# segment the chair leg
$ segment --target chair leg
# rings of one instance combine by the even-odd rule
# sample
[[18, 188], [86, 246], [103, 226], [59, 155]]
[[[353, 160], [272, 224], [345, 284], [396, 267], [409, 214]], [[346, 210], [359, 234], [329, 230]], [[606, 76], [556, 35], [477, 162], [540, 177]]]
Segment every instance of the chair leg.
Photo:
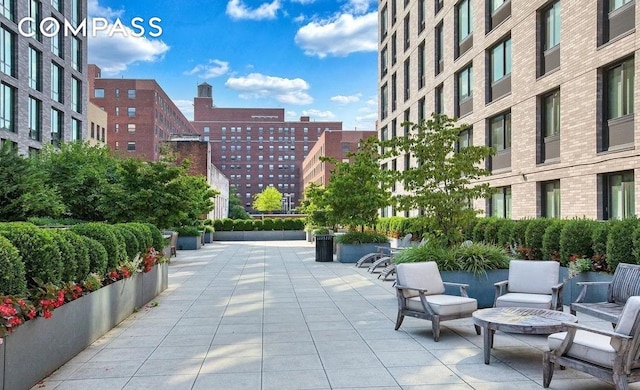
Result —
[[627, 390], [629, 389], [626, 375], [624, 375], [620, 373], [615, 373], [614, 371], [613, 376], [613, 381], [616, 388], [616, 390]]
[[478, 334], [476, 335], [481, 335], [481, 327], [477, 325], [474, 325], [476, 333]]
[[400, 327], [403, 321], [404, 317], [401, 310], [398, 310], [397, 318], [396, 323], [395, 330], [398, 330]]
[[550, 360], [551, 351], [545, 351], [543, 355], [543, 387], [547, 389], [550, 385], [551, 380], [553, 376], [554, 370], [554, 363]]
[[431, 321], [432, 322], [433, 338], [435, 342], [439, 342], [440, 332], [440, 323], [439, 316], [434, 316]]

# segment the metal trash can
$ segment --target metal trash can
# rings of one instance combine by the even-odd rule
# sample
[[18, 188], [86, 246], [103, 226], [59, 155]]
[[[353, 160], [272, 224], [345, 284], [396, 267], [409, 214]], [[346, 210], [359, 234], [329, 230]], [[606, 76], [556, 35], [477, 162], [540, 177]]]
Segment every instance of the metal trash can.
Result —
[[315, 235], [315, 249], [316, 247], [315, 258], [316, 262], [333, 262], [333, 235], [329, 234], [324, 234], [322, 235]]

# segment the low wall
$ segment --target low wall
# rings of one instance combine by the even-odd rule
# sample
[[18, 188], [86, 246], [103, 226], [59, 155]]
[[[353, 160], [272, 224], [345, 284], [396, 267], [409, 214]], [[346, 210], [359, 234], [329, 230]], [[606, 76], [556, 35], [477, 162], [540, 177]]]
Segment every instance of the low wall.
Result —
[[217, 231], [213, 233], [213, 241], [270, 241], [293, 240], [306, 240], [306, 232], [302, 230], [298, 231], [288, 231], [280, 230], [278, 231]]

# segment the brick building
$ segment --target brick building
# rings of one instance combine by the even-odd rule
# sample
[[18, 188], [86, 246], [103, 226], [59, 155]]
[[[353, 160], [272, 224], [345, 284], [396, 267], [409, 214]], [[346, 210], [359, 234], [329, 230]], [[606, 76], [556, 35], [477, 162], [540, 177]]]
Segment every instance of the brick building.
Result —
[[[636, 35], [637, 11], [633, 0], [490, 0], [437, 0], [379, 0], [379, 137], [384, 139], [399, 136], [410, 129], [401, 126], [404, 121], [418, 122], [434, 111], [457, 117], [472, 127], [461, 135], [460, 144], [491, 145], [498, 153], [486, 163], [492, 174], [485, 180], [498, 191], [491, 199], [477, 199], [474, 206], [489, 215], [518, 219], [535, 216], [610, 219], [636, 215], [640, 192], [636, 190], [640, 169], [640, 133], [634, 119], [634, 102], [638, 95], [635, 78], [635, 55], [640, 48]], [[401, 170], [416, 162], [401, 156], [386, 165]]]
[[[87, 119], [87, 98], [86, 94], [87, 72], [87, 38], [81, 34], [65, 36], [64, 30], [50, 38], [40, 32], [38, 26], [45, 17], [52, 17], [61, 22], [67, 20], [75, 27], [86, 18], [87, 0], [53, 1], [12, 1], [1, 1], [0, 12], [0, 113], [0, 142], [12, 142], [22, 154], [35, 153], [45, 145], [86, 139]], [[25, 23], [19, 28], [20, 21], [28, 17], [33, 18], [37, 23]], [[29, 38], [27, 32], [34, 35]]]
[[213, 104], [212, 88], [207, 82], [198, 86], [198, 93], [194, 100], [194, 118], [193, 125], [197, 133], [212, 144], [212, 161], [229, 179], [231, 185], [235, 187], [247, 210], [251, 210], [254, 195], [261, 193], [267, 186], [273, 186], [279, 190], [287, 201], [285, 210], [296, 206], [302, 193], [302, 183], [301, 170], [302, 162], [323, 132], [329, 130], [342, 130], [342, 122], [312, 122], [309, 117], [302, 117], [296, 122], [286, 121], [284, 109], [272, 108], [220, 108]]
[[90, 145], [107, 145], [107, 131], [108, 115], [104, 110], [89, 101], [87, 108], [88, 108], [87, 121], [89, 124], [87, 131], [87, 136], [86, 138]]
[[340, 161], [345, 161], [347, 153], [356, 151], [359, 145], [360, 141], [377, 135], [376, 131], [330, 131], [323, 132], [323, 133], [315, 144], [311, 149], [302, 164], [303, 191], [310, 183], [315, 183], [324, 186], [328, 185], [331, 175], [331, 171], [334, 167], [333, 164], [327, 163], [320, 161], [320, 157], [332, 157]]
[[107, 138], [108, 144], [112, 150], [121, 151], [128, 156], [136, 157], [151, 161], [159, 161], [161, 143], [170, 139], [171, 135], [195, 134], [194, 128], [178, 108], [155, 80], [147, 79], [119, 79], [101, 78], [100, 69], [95, 65], [89, 64], [89, 91], [90, 101], [105, 110], [108, 115]]

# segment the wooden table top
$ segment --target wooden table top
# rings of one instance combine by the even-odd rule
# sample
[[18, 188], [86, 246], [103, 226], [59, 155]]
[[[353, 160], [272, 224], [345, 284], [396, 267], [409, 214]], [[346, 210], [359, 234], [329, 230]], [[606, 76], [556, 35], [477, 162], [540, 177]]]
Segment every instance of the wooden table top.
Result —
[[479, 309], [473, 313], [474, 322], [497, 324], [518, 327], [543, 327], [547, 326], [552, 327], [560, 325], [563, 322], [577, 322], [577, 317], [567, 313], [553, 310], [530, 308], [501, 307], [497, 308]]

